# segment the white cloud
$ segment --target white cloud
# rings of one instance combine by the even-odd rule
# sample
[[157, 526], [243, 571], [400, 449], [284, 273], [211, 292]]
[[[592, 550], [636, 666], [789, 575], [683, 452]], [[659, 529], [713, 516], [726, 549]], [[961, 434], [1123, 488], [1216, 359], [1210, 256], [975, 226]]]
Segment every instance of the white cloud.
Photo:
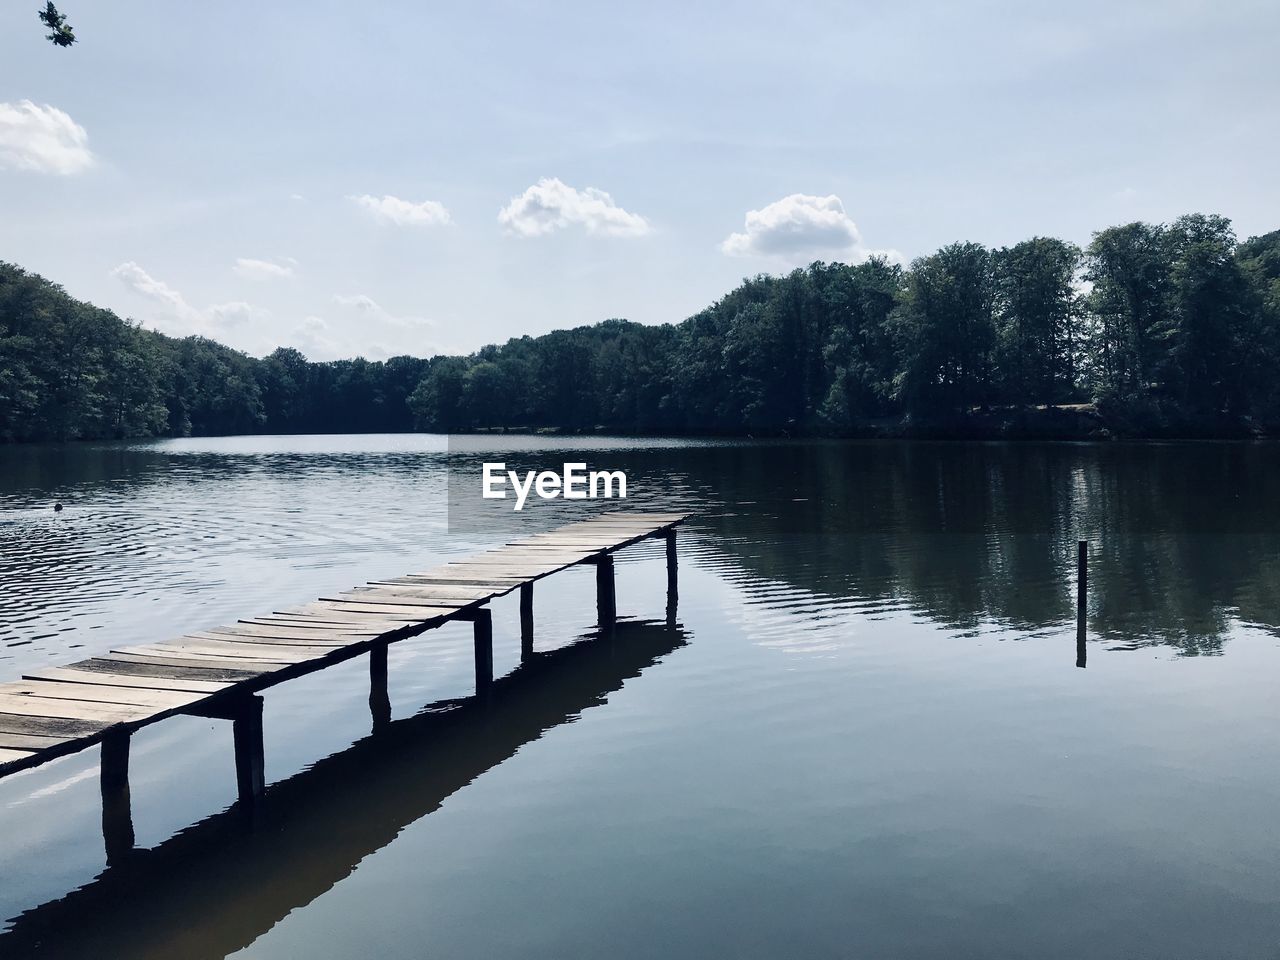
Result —
[[215, 338], [225, 331], [250, 326], [256, 326], [271, 318], [269, 311], [242, 301], [236, 301], [213, 305], [203, 310], [192, 306], [181, 293], [150, 274], [135, 262], [129, 261], [114, 268], [111, 273], [128, 287], [157, 304], [161, 311], [153, 317], [152, 327], [173, 336], [201, 335]]
[[385, 194], [380, 198], [369, 195], [359, 195], [346, 197], [370, 213], [379, 221], [400, 226], [418, 225], [423, 226], [447, 225], [453, 223], [449, 211], [438, 201], [429, 200], [416, 203]]
[[111, 274], [133, 290], [161, 306], [163, 319], [156, 327], [164, 332], [181, 336], [204, 331], [207, 321], [201, 312], [190, 305], [180, 293], [152, 276], [134, 261], [128, 261], [114, 268]]
[[543, 178], [510, 201], [498, 214], [498, 220], [510, 233], [526, 237], [540, 236], [573, 225], [581, 225], [590, 234], [603, 234], [611, 236], [640, 236], [650, 232], [651, 228], [646, 218], [617, 206], [610, 194], [592, 187], [580, 191], [555, 178]]
[[329, 335], [329, 325], [322, 318], [313, 315], [307, 317], [293, 329], [290, 339], [291, 344], [313, 362], [320, 362], [342, 358], [343, 351], [339, 344]]
[[833, 195], [822, 197], [800, 194], [793, 194], [759, 209], [746, 212], [744, 232], [731, 234], [721, 245], [721, 251], [730, 256], [774, 257], [791, 262], [800, 262], [824, 256], [838, 257], [860, 263], [875, 254], [899, 263], [904, 258], [894, 250], [875, 250], [865, 247], [855, 222], [848, 216], [839, 197]]
[[252, 279], [290, 278], [294, 276], [293, 265], [297, 262], [285, 257], [285, 262], [279, 262], [250, 258], [237, 258], [233, 267], [234, 272], [240, 276]]
[[242, 301], [234, 301], [210, 306], [205, 314], [211, 325], [216, 328], [228, 328], [245, 326], [271, 318], [270, 312], [264, 309]]
[[353, 308], [365, 317], [396, 327], [403, 328], [434, 326], [434, 321], [424, 317], [394, 315], [364, 293], [353, 295], [334, 295], [334, 302], [342, 306]]
[[66, 113], [49, 105], [39, 106], [28, 100], [16, 103], [0, 102], [0, 168], [66, 175], [81, 173], [92, 166], [95, 158], [87, 147], [87, 132]]

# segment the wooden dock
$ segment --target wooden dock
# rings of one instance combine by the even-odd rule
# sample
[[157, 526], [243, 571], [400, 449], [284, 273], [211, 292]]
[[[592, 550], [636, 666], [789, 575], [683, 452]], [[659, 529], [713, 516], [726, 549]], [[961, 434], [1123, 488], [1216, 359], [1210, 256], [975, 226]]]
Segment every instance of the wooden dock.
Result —
[[[613, 553], [648, 538], [665, 538], [668, 579], [668, 617], [673, 616], [677, 594], [676, 531], [685, 514], [614, 512], [533, 535], [468, 558], [452, 561], [427, 571], [369, 583], [312, 602], [154, 644], [121, 647], [77, 663], [35, 671], [16, 682], [0, 684], [0, 778], [100, 743], [104, 818], [109, 860], [113, 845], [132, 847], [132, 827], [128, 820], [128, 760], [130, 736], [135, 730], [180, 713], [231, 720], [239, 800], [250, 805], [265, 787], [261, 690], [367, 653], [370, 658], [370, 705], [375, 729], [391, 719], [387, 688], [387, 646], [456, 620], [473, 622], [477, 695], [493, 682], [491, 600], [519, 589], [522, 656], [532, 652], [534, 582], [578, 563], [595, 565], [598, 621], [602, 630], [612, 630], [616, 617]], [[112, 836], [111, 821], [123, 824]]]

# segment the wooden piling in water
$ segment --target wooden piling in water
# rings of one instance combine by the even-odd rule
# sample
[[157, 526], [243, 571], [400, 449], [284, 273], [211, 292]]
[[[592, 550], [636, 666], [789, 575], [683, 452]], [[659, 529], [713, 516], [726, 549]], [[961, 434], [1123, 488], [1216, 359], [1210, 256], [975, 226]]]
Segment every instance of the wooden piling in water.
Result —
[[677, 556], [676, 531], [673, 527], [665, 535], [667, 575], [667, 587], [670, 600], [678, 595], [678, 579]]
[[379, 643], [370, 648], [370, 688], [369, 703], [372, 727], [375, 732], [385, 727], [391, 721], [391, 709], [388, 685], [388, 643]]
[[476, 691], [478, 695], [487, 691], [492, 684], [493, 674], [492, 620], [491, 610], [486, 609], [477, 609], [473, 623]]
[[1086, 635], [1087, 635], [1086, 622], [1087, 617], [1088, 545], [1087, 540], [1078, 540], [1077, 549], [1077, 667], [1085, 668], [1087, 664]]
[[678, 607], [678, 580], [676, 530], [674, 527], [666, 532], [665, 538], [667, 573], [667, 598], [666, 617], [668, 626], [674, 626]]
[[533, 610], [533, 582], [528, 582], [521, 585], [519, 593], [520, 597], [521, 658], [522, 663], [527, 661], [533, 654], [534, 617]]
[[616, 604], [614, 560], [610, 554], [602, 554], [596, 561], [597, 600], [598, 622], [602, 630], [612, 630], [616, 621]]
[[262, 794], [265, 788], [265, 758], [263, 738], [263, 698], [256, 695], [250, 695], [237, 703], [232, 721], [237, 789], [239, 800], [247, 805], [253, 804]]
[[135, 836], [131, 813], [131, 802], [128, 773], [130, 745], [130, 734], [126, 731], [115, 731], [104, 736], [100, 748], [100, 782], [102, 805], [102, 826], [107, 863], [112, 866], [134, 849]]

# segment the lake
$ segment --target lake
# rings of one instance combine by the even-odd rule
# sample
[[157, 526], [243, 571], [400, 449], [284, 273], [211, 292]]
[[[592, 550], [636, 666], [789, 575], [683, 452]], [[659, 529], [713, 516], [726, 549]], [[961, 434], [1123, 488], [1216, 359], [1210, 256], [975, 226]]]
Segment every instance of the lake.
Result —
[[[227, 723], [181, 716], [138, 732], [130, 765], [137, 855], [108, 869], [103, 856], [96, 748], [0, 781], [0, 956], [327, 958], [519, 957], [1274, 958], [1280, 954], [1280, 696], [1280, 447], [1226, 444], [1026, 444], [466, 438], [402, 435], [232, 438], [0, 449], [0, 681], [129, 643], [158, 641], [474, 551], [503, 540], [514, 524], [550, 525], [615, 503], [543, 504], [523, 515], [474, 522], [449, 505], [464, 455], [514, 462], [576, 460], [627, 471], [631, 506], [687, 509], [695, 515], [680, 535], [680, 605], [668, 624], [660, 542], [619, 554], [617, 635], [594, 635], [594, 573], [579, 567], [538, 583], [536, 658], [522, 667], [515, 595], [494, 603], [496, 689], [488, 707], [472, 703], [471, 627], [456, 623], [390, 648], [391, 731], [370, 739], [367, 664], [358, 659], [266, 692], [267, 798], [256, 828], [226, 812], [236, 795]], [[1087, 668], [1076, 667], [1075, 541], [1090, 540]]]

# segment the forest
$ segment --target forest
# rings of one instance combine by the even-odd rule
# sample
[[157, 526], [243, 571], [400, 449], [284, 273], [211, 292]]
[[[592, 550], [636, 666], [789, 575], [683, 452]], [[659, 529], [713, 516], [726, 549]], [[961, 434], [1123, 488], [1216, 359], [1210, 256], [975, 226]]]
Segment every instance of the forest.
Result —
[[957, 242], [903, 266], [875, 258], [855, 265], [817, 262], [782, 276], [757, 275], [683, 322], [648, 326], [617, 319], [484, 347], [471, 355], [312, 362], [290, 347], [257, 359], [204, 338], [173, 339], [67, 295], [58, 285], [0, 261], [0, 440], [12, 442], [227, 434], [509, 430], [774, 436], [936, 435], [941, 436], [1246, 436], [1280, 432], [1280, 229], [1239, 243], [1227, 218], [1194, 213], [1167, 224], [1132, 223], [1099, 231], [1086, 248], [1039, 236], [1002, 249]]

